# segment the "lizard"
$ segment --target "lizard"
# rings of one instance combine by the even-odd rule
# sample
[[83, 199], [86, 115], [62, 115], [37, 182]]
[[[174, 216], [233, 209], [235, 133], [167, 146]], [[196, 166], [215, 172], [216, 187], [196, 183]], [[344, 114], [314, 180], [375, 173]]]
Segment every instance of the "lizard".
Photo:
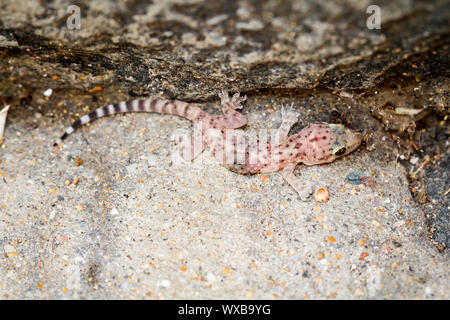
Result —
[[294, 135], [288, 135], [291, 128], [298, 120], [300, 114], [294, 111], [291, 105], [290, 109], [281, 108], [282, 122], [277, 131], [273, 140], [269, 142], [256, 139], [249, 139], [243, 130], [236, 130], [246, 125], [247, 119], [237, 110], [243, 108], [242, 103], [248, 98], [237, 93], [230, 98], [228, 92], [222, 90], [219, 95], [223, 115], [213, 115], [201, 109], [200, 104], [173, 100], [147, 98], [120, 102], [101, 107], [85, 115], [73, 122], [54, 145], [57, 146], [77, 129], [95, 119], [119, 113], [136, 112], [149, 112], [181, 116], [193, 122], [193, 139], [183, 139], [182, 144], [182, 157], [187, 161], [193, 161], [205, 148], [209, 147], [213, 155], [223, 165], [231, 171], [243, 174], [270, 173], [279, 171], [284, 179], [299, 195], [301, 200], [305, 201], [312, 193], [311, 185], [304, 184], [294, 173], [296, 166], [301, 163], [308, 166], [313, 165], [330, 163], [337, 159], [347, 155], [358, 148], [362, 141], [362, 135], [354, 130], [339, 124], [320, 122], [311, 123]]

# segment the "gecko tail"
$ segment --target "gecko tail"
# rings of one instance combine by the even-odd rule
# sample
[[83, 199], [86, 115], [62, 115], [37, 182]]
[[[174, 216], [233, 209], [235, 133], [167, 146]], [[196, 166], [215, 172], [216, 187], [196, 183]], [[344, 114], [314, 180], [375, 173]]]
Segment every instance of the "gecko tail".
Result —
[[184, 117], [190, 120], [194, 120], [203, 115], [204, 112], [198, 107], [192, 104], [176, 100], [150, 99], [145, 99], [139, 100], [124, 101], [107, 105], [108, 106], [101, 107], [93, 111], [74, 121], [72, 125], [66, 129], [64, 133], [57, 142], [54, 143], [54, 147], [58, 145], [77, 129], [86, 124], [96, 119], [120, 113], [137, 112], [151, 112], [165, 114], [172, 114]]
[[63, 139], [64, 140], [75, 130], [72, 125], [71, 127], [67, 128], [65, 132], [63, 134], [53, 145], [53, 147], [56, 147], [63, 143]]
[[67, 132], [63, 132], [65, 133], [52, 145], [55, 147], [56, 147], [62, 143], [69, 135]]

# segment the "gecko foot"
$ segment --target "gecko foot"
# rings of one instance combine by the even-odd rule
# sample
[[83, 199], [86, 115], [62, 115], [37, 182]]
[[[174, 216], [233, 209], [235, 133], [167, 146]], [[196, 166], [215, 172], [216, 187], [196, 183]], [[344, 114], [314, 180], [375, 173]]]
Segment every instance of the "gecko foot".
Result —
[[218, 95], [221, 100], [221, 104], [224, 105], [230, 103], [229, 95], [227, 91], [225, 90], [221, 90], [218, 94]]
[[298, 192], [299, 196], [302, 202], [303, 201], [307, 201], [307, 200], [313, 192], [311, 185], [306, 185], [308, 186], [304, 186], [303, 190], [299, 191]]
[[235, 93], [232, 98], [231, 101], [231, 102], [233, 109], [241, 109], [243, 107], [242, 104], [247, 98], [247, 96], [245, 95], [241, 97], [239, 93]]
[[237, 93], [232, 96], [231, 101], [228, 92], [224, 90], [223, 90], [218, 94], [220, 98], [222, 106], [227, 106], [231, 108], [232, 109], [240, 109], [243, 107], [242, 104], [247, 98], [246, 96], [242, 96], [242, 97]]
[[281, 108], [282, 121], [288, 123], [296, 123], [300, 114], [299, 113], [294, 111], [293, 105], [292, 103], [289, 109], [285, 109], [283, 105]]

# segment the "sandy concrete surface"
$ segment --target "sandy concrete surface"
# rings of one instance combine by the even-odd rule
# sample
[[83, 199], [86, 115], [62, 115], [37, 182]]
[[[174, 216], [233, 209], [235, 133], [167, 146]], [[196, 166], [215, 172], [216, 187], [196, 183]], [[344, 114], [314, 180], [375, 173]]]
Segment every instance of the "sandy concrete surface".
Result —
[[[53, 131], [55, 126], [62, 129], [67, 122], [61, 119], [55, 124], [53, 118], [37, 113], [26, 117], [13, 113], [5, 132], [7, 139], [1, 147], [0, 180], [0, 221], [2, 254], [0, 268], [0, 297], [12, 299], [129, 299], [368, 299], [394, 298], [449, 299], [448, 251], [440, 252], [428, 241], [424, 213], [412, 202], [403, 167], [384, 148], [382, 138], [375, 140], [374, 151], [362, 149], [329, 165], [297, 168], [296, 174], [318, 186], [325, 186], [331, 194], [328, 203], [302, 202], [278, 174], [245, 176], [232, 173], [221, 166], [206, 152], [192, 163], [179, 162], [174, 154], [175, 145], [171, 138], [177, 128], [190, 130], [190, 122], [179, 117], [150, 114], [130, 114], [102, 119], [76, 132], [59, 150], [50, 146], [61, 133]], [[243, 111], [249, 119], [247, 130], [278, 127], [280, 120], [278, 108], [268, 110], [257, 97], [249, 99]], [[345, 183], [346, 176], [354, 172], [376, 178], [375, 187]], [[296, 107], [305, 114], [304, 123], [321, 117], [320, 110], [313, 112]], [[378, 125], [372, 117], [358, 120], [365, 128]]]

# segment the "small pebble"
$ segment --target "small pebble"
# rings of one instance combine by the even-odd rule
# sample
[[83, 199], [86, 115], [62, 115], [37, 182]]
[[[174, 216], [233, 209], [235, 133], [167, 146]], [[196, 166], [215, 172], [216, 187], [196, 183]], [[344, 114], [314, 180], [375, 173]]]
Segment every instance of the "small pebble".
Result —
[[9, 244], [6, 244], [4, 247], [4, 251], [8, 256], [12, 254], [12, 253], [16, 253], [16, 251], [15, 247]]
[[161, 286], [166, 288], [170, 287], [171, 282], [168, 280], [162, 280], [161, 285]]
[[354, 185], [360, 184], [362, 183], [361, 179], [361, 175], [357, 173], [349, 173], [345, 179], [345, 182], [347, 182], [351, 184], [356, 184]]
[[208, 272], [207, 275], [207, 281], [211, 282], [215, 282], [216, 280], [216, 278], [214, 274], [210, 272]]
[[76, 166], [80, 166], [83, 165], [83, 159], [79, 158], [80, 157], [75, 157], [74, 160]]
[[46, 92], [45, 90], [43, 94], [48, 97], [50, 97], [52, 95], [53, 91], [50, 87], [48, 90], [47, 88]]
[[119, 213], [118, 209], [116, 208], [112, 208], [112, 210], [110, 212], [111, 215], [118, 215]]

